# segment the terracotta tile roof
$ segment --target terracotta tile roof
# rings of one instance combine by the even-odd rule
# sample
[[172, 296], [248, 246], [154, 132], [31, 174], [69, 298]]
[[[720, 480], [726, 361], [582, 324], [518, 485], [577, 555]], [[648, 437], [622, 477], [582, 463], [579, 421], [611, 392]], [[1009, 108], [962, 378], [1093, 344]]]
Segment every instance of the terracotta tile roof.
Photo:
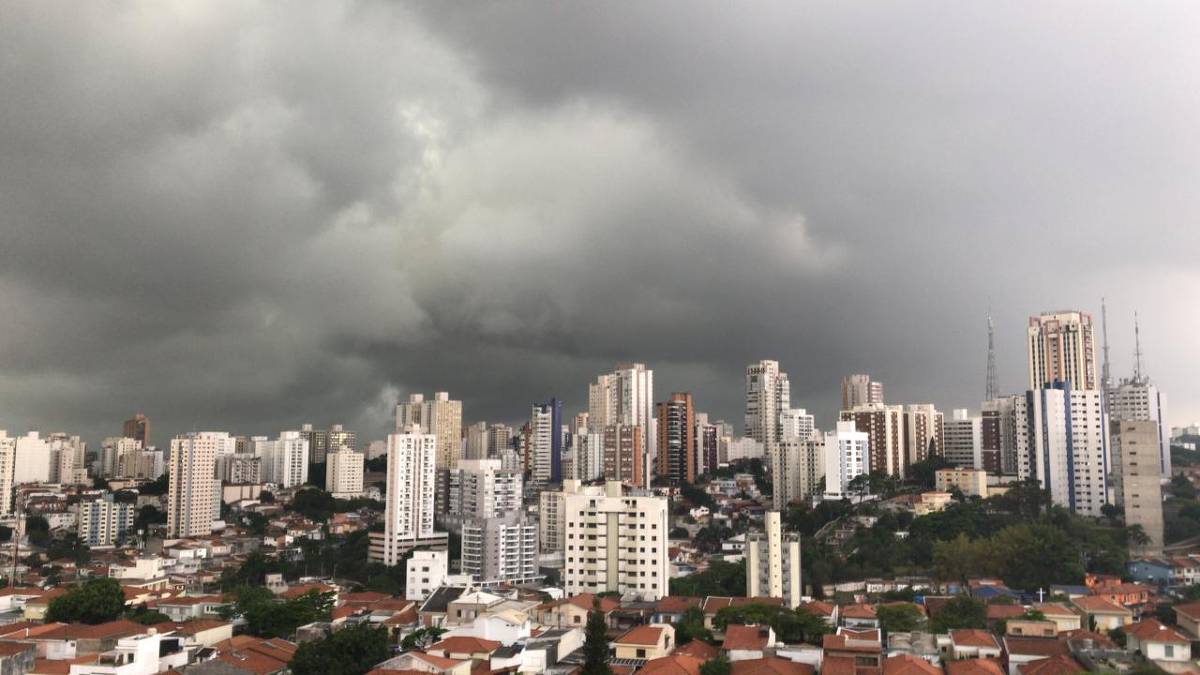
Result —
[[884, 660], [882, 669], [883, 675], [941, 675], [943, 672], [941, 668], [933, 665], [924, 659], [906, 654], [900, 654], [888, 658]]
[[222, 661], [237, 668], [260, 675], [268, 675], [282, 671], [287, 668], [287, 663], [269, 656], [250, 650], [238, 650], [219, 653], [217, 658]]
[[44, 634], [56, 631], [60, 628], [68, 626], [67, 624], [61, 623], [38, 624], [31, 622], [21, 622], [0, 626], [0, 638], [7, 638], [14, 639], [39, 637]]
[[731, 675], [814, 675], [815, 669], [810, 665], [791, 661], [776, 657], [765, 657], [758, 659], [741, 660], [732, 663]]
[[339, 599], [343, 604], [352, 603], [373, 603], [393, 597], [383, 593], [366, 591], [367, 592], [359, 592], [344, 594]]
[[725, 630], [724, 640], [721, 647], [725, 650], [740, 650], [751, 651], [762, 650], [767, 646], [769, 637], [769, 627], [756, 625], [728, 625]]
[[377, 668], [372, 670], [368, 671], [366, 675], [428, 675], [428, 671], [412, 669], [395, 669]]
[[11, 656], [25, 651], [29, 649], [36, 649], [34, 645], [30, 643], [6, 642], [0, 642], [0, 656]]
[[950, 631], [950, 637], [955, 646], [959, 646], [985, 648], [993, 648], [998, 649], [999, 645], [993, 635], [989, 632], [977, 629], [959, 629]]
[[1083, 596], [1070, 601], [1082, 610], [1090, 614], [1100, 613], [1105, 614], [1113, 614], [1130, 615], [1133, 613], [1128, 609], [1116, 604], [1100, 596]]
[[1023, 675], [1070, 675], [1087, 671], [1079, 663], [1069, 656], [1063, 655], [1059, 655], [1038, 660], [1018, 666], [1018, 671]]
[[918, 613], [922, 616], [926, 616], [926, 610], [924, 606], [914, 602], [902, 601], [891, 601], [879, 603], [878, 607], [896, 607], [903, 606], [915, 608]]
[[[570, 597], [538, 605], [538, 609], [553, 609], [568, 604], [590, 611], [594, 608], [594, 602], [597, 597], [594, 593], [581, 593]], [[620, 608], [620, 602], [612, 597], [599, 597], [599, 607], [602, 612], [607, 613]]]
[[1181, 644], [1190, 644], [1190, 640], [1184, 636], [1176, 629], [1166, 626], [1154, 618], [1148, 618], [1126, 626], [1122, 629], [1127, 634], [1136, 636], [1140, 642], [1147, 642]]
[[990, 621], [995, 621], [1014, 618], [1023, 615], [1025, 610], [1022, 606], [1016, 605], [1010, 605], [990, 604], [986, 606], [986, 618]]
[[320, 593], [324, 593], [335, 592], [335, 588], [326, 584], [318, 583], [309, 583], [290, 587], [281, 595], [286, 598], [294, 599], [299, 597], [310, 591], [316, 591]]
[[980, 658], [978, 659], [971, 659], [949, 660], [945, 662], [945, 669], [948, 675], [1006, 675], [1006, 671], [996, 659]]
[[189, 635], [193, 636], [200, 632], [232, 625], [228, 622], [215, 619], [196, 619], [177, 624], [176, 633], [182, 635]]
[[1005, 651], [1010, 655], [1035, 656], [1047, 657], [1068, 654], [1069, 650], [1064, 642], [1054, 638], [1040, 638], [1007, 636], [1003, 639]]
[[1072, 629], [1074, 630], [1063, 631], [1058, 634], [1057, 639], [1061, 641], [1079, 640], [1091, 640], [1099, 646], [1106, 648], [1117, 649], [1118, 645], [1106, 636], [1100, 634], [1086, 629]]
[[840, 608], [840, 614], [843, 619], [849, 618], [854, 619], [863, 619], [868, 620], [877, 619], [877, 614], [874, 606], [863, 604], [854, 604]]
[[844, 656], [827, 656], [823, 657], [822, 664], [821, 675], [856, 675], [855, 661], [852, 657]]
[[412, 656], [428, 664], [441, 669], [448, 669], [464, 662], [463, 660], [452, 659], [429, 654], [421, 652], [410, 652]]
[[1033, 605], [1033, 609], [1040, 612], [1047, 617], [1078, 617], [1077, 613], [1064, 605], [1057, 603], [1042, 603]]
[[762, 596], [750, 598], [746, 597], [733, 597], [709, 596], [705, 598], [703, 605], [703, 610], [705, 614], [714, 614], [721, 609], [733, 606], [742, 606], [752, 604], [761, 604], [779, 606], [783, 606], [783, 600], [780, 598], [774, 598]]
[[801, 610], [816, 615], [824, 617], [831, 617], [836, 609], [836, 605], [820, 601], [811, 601], [813, 602], [801, 603], [796, 610]]
[[149, 627], [135, 622], [124, 620], [118, 620], [95, 625], [81, 624], [70, 624], [58, 626], [57, 630], [44, 633], [37, 637], [43, 639], [100, 639], [126, 637], [145, 633]]
[[425, 651], [439, 651], [445, 653], [463, 653], [472, 654], [482, 652], [491, 652], [502, 646], [501, 642], [466, 636], [452, 636], [429, 646]]
[[661, 613], [682, 613], [691, 608], [699, 608], [703, 602], [703, 598], [688, 596], [665, 596], [656, 601], [655, 606], [655, 611]]
[[701, 665], [706, 661], [692, 656], [677, 654], [667, 656], [649, 660], [637, 671], [639, 675], [699, 675]]
[[93, 654], [86, 656], [78, 657], [74, 659], [53, 660], [45, 659], [35, 659], [34, 668], [26, 675], [69, 675], [71, 665], [93, 663], [97, 655]]
[[717, 657], [720, 653], [717, 648], [701, 640], [693, 640], [675, 649], [674, 653], [688, 655], [707, 660]]
[[[879, 632], [875, 630], [856, 631], [843, 628], [836, 634], [825, 634], [822, 639], [823, 650], [853, 651], [875, 653], [879, 653], [881, 649]], [[849, 641], [854, 641], [859, 644], [849, 644]]]
[[657, 626], [643, 625], [634, 627], [626, 632], [614, 641], [614, 644], [648, 645], [653, 646], [658, 645], [664, 628]]
[[1200, 602], [1191, 602], [1193, 603], [1188, 603], [1176, 605], [1173, 608], [1177, 614], [1182, 614], [1187, 617], [1194, 620], [1200, 620]]

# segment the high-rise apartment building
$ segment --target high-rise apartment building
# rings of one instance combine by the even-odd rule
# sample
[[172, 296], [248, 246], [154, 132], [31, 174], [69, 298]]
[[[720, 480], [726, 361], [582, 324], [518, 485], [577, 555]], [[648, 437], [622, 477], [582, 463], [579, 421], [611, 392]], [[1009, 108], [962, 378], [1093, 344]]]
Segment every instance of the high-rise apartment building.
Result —
[[566, 531], [566, 522], [565, 499], [567, 494], [578, 492], [581, 486], [581, 481], [574, 479], [564, 479], [561, 490], [544, 490], [539, 495], [539, 537], [541, 552], [546, 553], [561, 552], [565, 551]]
[[868, 451], [869, 437], [868, 433], [856, 430], [855, 421], [838, 421], [835, 431], [824, 434], [825, 497], [831, 499], [840, 499], [851, 495], [849, 488], [850, 484], [854, 479], [871, 471], [870, 456]]
[[745, 409], [745, 435], [760, 443], [768, 453], [782, 435], [782, 428], [780, 414], [791, 407], [790, 386], [787, 374], [780, 371], [778, 361], [763, 360], [747, 367], [745, 375], [746, 404]]
[[212, 529], [214, 502], [219, 499], [215, 470], [217, 455], [235, 455], [235, 438], [224, 432], [195, 432], [172, 439], [168, 474], [167, 528], [169, 536], [186, 537], [209, 535]]
[[642, 468], [643, 487], [649, 487], [651, 464], [657, 457], [657, 439], [653, 376], [653, 371], [641, 363], [622, 363], [611, 373], [599, 376], [596, 382], [589, 386], [589, 411], [588, 420], [589, 430], [598, 432], [612, 425], [636, 426], [641, 436], [639, 445], [643, 456], [639, 461]]
[[283, 431], [276, 440], [269, 440], [264, 437], [254, 437], [254, 454], [262, 459], [262, 477], [265, 482], [277, 485], [284, 489], [296, 487], [307, 482], [310, 453], [310, 435], [302, 431]]
[[530, 428], [530, 448], [532, 476], [534, 480], [545, 482], [558, 482], [562, 480], [563, 427], [562, 422], [562, 404], [557, 399], [553, 398], [543, 404], [535, 404], [531, 407]]
[[696, 470], [698, 475], [709, 474], [719, 468], [720, 460], [720, 448], [721, 426], [709, 422], [707, 413], [697, 413], [695, 429], [696, 459]]
[[325, 456], [330, 449], [329, 440], [329, 434], [327, 430], [319, 429], [315, 429], [312, 424], [305, 423], [302, 426], [300, 433], [303, 438], [308, 441], [308, 453], [310, 460], [315, 461], [315, 457], [320, 456], [323, 462]]
[[968, 409], [955, 409], [952, 414], [952, 419], [945, 423], [944, 441], [945, 445], [944, 459], [956, 467], [984, 469], [982, 417], [972, 416]]
[[793, 533], [783, 535], [780, 511], [775, 510], [766, 512], [764, 519], [764, 532], [747, 535], [745, 552], [747, 585], [746, 598], [762, 597], [781, 598], [785, 606], [794, 609], [801, 604], [803, 595], [801, 561], [800, 536]]
[[23, 436], [17, 438], [13, 471], [13, 485], [32, 483], [48, 483], [51, 476], [51, 456], [49, 444], [40, 435], [37, 431], [31, 431]]
[[112, 546], [123, 538], [133, 527], [135, 519], [135, 506], [131, 503], [115, 502], [112, 494], [106, 493], [98, 498], [79, 502], [76, 506], [77, 524], [77, 535], [81, 542], [90, 547], [103, 547]]
[[981, 409], [981, 418], [982, 468], [992, 474], [1016, 474], [1018, 465], [1017, 451], [1018, 445], [1018, 435], [1024, 432], [1017, 426], [1016, 409], [1023, 396], [1001, 396], [983, 403]]
[[1061, 382], [1048, 387], [1028, 391], [1023, 399], [1018, 400], [1015, 413], [1018, 430], [1018, 474], [1022, 479], [1034, 478], [1050, 493], [1053, 502], [1082, 515], [1102, 516], [1101, 508], [1107, 501], [1108, 449], [1108, 426], [1101, 392], [1097, 390], [1077, 390]]
[[944, 455], [944, 415], [931, 404], [910, 404], [904, 406], [906, 458], [909, 464], [923, 462], [931, 455]]
[[365, 459], [364, 455], [345, 446], [341, 446], [338, 450], [331, 450], [326, 457], [326, 483], [325, 488], [334, 498], [352, 498], [362, 496], [364, 487], [364, 469]]
[[458, 467], [449, 474], [449, 515], [458, 519], [479, 518], [483, 519], [498, 518], [507, 513], [522, 511], [523, 495], [523, 477], [519, 471], [503, 469], [501, 459], [480, 459], [476, 460], [460, 460]]
[[423, 432], [421, 424], [414, 424], [407, 432], [389, 435], [385, 508], [383, 533], [371, 533], [370, 559], [390, 566], [398, 564], [408, 550], [421, 546], [445, 549], [447, 534], [434, 532], [434, 501], [438, 440], [436, 435]]
[[806, 500], [818, 492], [821, 479], [825, 477], [824, 456], [824, 442], [808, 438], [793, 436], [785, 436], [779, 443], [776, 452], [772, 453], [773, 507], [777, 510], [784, 510], [789, 504]]
[[600, 478], [604, 475], [604, 434], [590, 432], [585, 429], [583, 433], [574, 433], [571, 437], [570, 449], [564, 452], [563, 469], [563, 480], [577, 480], [588, 481]]
[[1146, 545], [1130, 545], [1140, 555], [1161, 555], [1164, 541], [1164, 525], [1161, 489], [1162, 475], [1159, 462], [1160, 444], [1158, 423], [1151, 420], [1121, 420], [1113, 419], [1111, 423], [1114, 486], [1117, 505], [1123, 507], [1126, 526], [1140, 526], [1149, 539]]
[[881, 471], [891, 476], [902, 478], [907, 476], [906, 435], [905, 416], [903, 406], [878, 403], [861, 405], [849, 410], [843, 410], [840, 414], [840, 421], [854, 422], [855, 430], [868, 434], [869, 443], [869, 465], [872, 470]]
[[511, 427], [504, 424], [497, 423], [489, 425], [488, 434], [488, 445], [487, 458], [500, 458], [508, 450], [512, 448], [512, 442], [513, 432]]
[[695, 444], [695, 413], [691, 394], [684, 392], [674, 392], [666, 402], [660, 402], [657, 406], [658, 455], [656, 475], [668, 479], [677, 484], [681, 482], [694, 483], [697, 474]]
[[[342, 424], [332, 425], [327, 434], [327, 445], [325, 449], [325, 454], [339, 450], [344, 447], [356, 451], [357, 449], [357, 436], [356, 432], [344, 429]], [[325, 455], [318, 457], [314, 457], [312, 461], [316, 463], [325, 463]]]
[[487, 459], [489, 455], [488, 447], [489, 441], [489, 430], [487, 422], [476, 422], [466, 427], [463, 442], [463, 460], [474, 460]]
[[643, 490], [627, 488], [617, 481], [609, 481], [604, 486], [586, 487], [565, 495], [564, 506], [566, 528], [564, 572], [564, 586], [567, 594], [615, 592], [641, 601], [652, 602], [669, 593], [668, 536], [668, 501]]
[[426, 400], [422, 394], [412, 394], [407, 402], [403, 402], [397, 405], [396, 416], [396, 428], [398, 432], [418, 425], [422, 433], [434, 435], [437, 439], [437, 468], [449, 470], [456, 466], [461, 457], [462, 423], [462, 401], [451, 400], [447, 392], [435, 392], [432, 400]]
[[781, 438], [795, 437], [805, 439], [812, 439], [816, 437], [815, 417], [802, 408], [788, 408], [780, 412]]
[[70, 436], [64, 433], [52, 433], [46, 440], [50, 455], [50, 482], [72, 485], [90, 484], [86, 464], [86, 443], [78, 436]]
[[490, 518], [470, 518], [462, 523], [462, 573], [470, 576], [475, 584], [486, 587], [508, 584], [515, 585], [539, 582], [543, 577], [538, 570], [538, 523], [526, 520], [520, 512], [511, 512], [501, 516]]
[[641, 444], [644, 437], [640, 427], [616, 424], [604, 427], [603, 442], [603, 477], [609, 481], [617, 481], [636, 487], [644, 487], [648, 481], [643, 463], [645, 454]]
[[102, 441], [98, 469], [99, 475], [104, 478], [125, 478], [129, 477], [119, 472], [119, 466], [123, 463], [122, 458], [130, 454], [141, 452], [143, 447], [141, 441], [128, 437], [109, 437]]
[[856, 407], [860, 406], [884, 403], [882, 383], [872, 380], [868, 374], [852, 374], [843, 378], [841, 387], [842, 399], [842, 410], [850, 410]]
[[262, 483], [262, 458], [251, 454], [243, 454], [239, 453], [226, 457], [222, 467], [222, 463], [218, 457], [218, 473], [226, 483], [238, 485], [256, 485]]
[[1028, 329], [1028, 356], [1029, 390], [1036, 390], [1054, 382], [1069, 382], [1072, 390], [1095, 390], [1100, 388], [1096, 366], [1096, 347], [1092, 314], [1078, 311], [1065, 310], [1030, 317]]
[[144, 414], [138, 413], [131, 418], [124, 421], [122, 435], [123, 437], [135, 439], [140, 442], [143, 447], [149, 446], [150, 442], [150, 421]]
[[13, 513], [14, 501], [14, 466], [16, 459], [16, 445], [17, 439], [8, 435], [6, 430], [0, 429], [0, 517], [10, 517]]
[[1170, 476], [1172, 472], [1170, 449], [1170, 435], [1167, 419], [1167, 406], [1166, 395], [1147, 379], [1135, 377], [1122, 382], [1108, 392], [1109, 415], [1112, 420], [1149, 421], [1155, 424], [1157, 431], [1161, 476]]

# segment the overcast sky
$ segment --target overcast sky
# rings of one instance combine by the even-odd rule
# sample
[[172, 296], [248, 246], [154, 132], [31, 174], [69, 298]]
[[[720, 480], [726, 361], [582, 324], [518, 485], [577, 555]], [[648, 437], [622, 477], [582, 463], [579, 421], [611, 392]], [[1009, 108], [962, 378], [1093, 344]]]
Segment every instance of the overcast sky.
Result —
[[1170, 396], [1172, 423], [1200, 420], [1200, 313], [1200, 11], [1194, 3], [1062, 2], [549, 3], [7, 2], [0, 12], [0, 429], [78, 432], [95, 444], [136, 410], [151, 416], [156, 440], [194, 428], [269, 435], [301, 423], [345, 423], [367, 438], [382, 437], [399, 396], [438, 389], [463, 399], [466, 421], [523, 419], [531, 402], [558, 395], [572, 412], [586, 405], [587, 381], [627, 359], [653, 367], [658, 398], [689, 389], [700, 409], [741, 424], [744, 366], [761, 358], [777, 358], [791, 377], [793, 402], [832, 424], [842, 374], [863, 371], [883, 381], [888, 400], [977, 409], [984, 392], [987, 310], [995, 316], [1000, 388], [1017, 392], [1025, 383], [1024, 331], [1028, 314], [1059, 307], [1098, 311], [1107, 296], [1114, 371], [1131, 372], [1133, 311], [1140, 311], [1146, 370]]

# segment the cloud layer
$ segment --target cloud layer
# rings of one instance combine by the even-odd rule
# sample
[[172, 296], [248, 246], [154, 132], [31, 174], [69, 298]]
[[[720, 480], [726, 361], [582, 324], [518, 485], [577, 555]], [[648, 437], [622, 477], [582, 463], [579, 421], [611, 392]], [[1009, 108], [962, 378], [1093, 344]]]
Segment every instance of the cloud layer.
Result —
[[996, 315], [1002, 386], [1014, 390], [1024, 382], [1023, 325], [1027, 314], [1064, 305], [1097, 311], [1106, 295], [1116, 372], [1130, 368], [1132, 311], [1140, 310], [1149, 371], [1171, 395], [1174, 422], [1200, 418], [1192, 305], [1200, 286], [1192, 258], [1200, 246], [1195, 180], [1200, 173], [1200, 46], [1186, 30], [1197, 19], [1195, 7], [1098, 5], [766, 4], [751, 12], [722, 3], [643, 3], [621, 7], [510, 3], [482, 5], [338, 3], [299, 6], [180, 2], [149, 5], [4, 5], [0, 11], [0, 317], [0, 428], [74, 431], [99, 441], [133, 411], [147, 412], [163, 437], [195, 427], [267, 434], [305, 422], [350, 424], [368, 438], [384, 433], [392, 400], [408, 392], [447, 389], [464, 399], [468, 419], [517, 420], [533, 401], [554, 395], [582, 407], [588, 380], [620, 360], [641, 359], [656, 369], [660, 394], [689, 389], [713, 416], [739, 421], [745, 363], [776, 357], [792, 375], [794, 399], [829, 425], [842, 373], [867, 370], [883, 380], [890, 399], [975, 408], [982, 393], [986, 310]]

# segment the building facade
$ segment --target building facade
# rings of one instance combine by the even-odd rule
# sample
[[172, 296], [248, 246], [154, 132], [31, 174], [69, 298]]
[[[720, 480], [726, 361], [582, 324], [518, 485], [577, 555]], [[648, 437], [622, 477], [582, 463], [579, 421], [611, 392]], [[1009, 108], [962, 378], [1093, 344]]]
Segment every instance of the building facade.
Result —
[[434, 501], [438, 439], [434, 434], [423, 433], [420, 424], [415, 424], [405, 433], [390, 434], [388, 438], [387, 485], [384, 518], [384, 528], [379, 555], [382, 563], [389, 566], [398, 564], [406, 552], [418, 546], [440, 543], [444, 546], [446, 536], [442, 532], [440, 538], [434, 530]]
[[952, 419], [945, 422], [944, 439], [945, 446], [944, 453], [945, 460], [957, 467], [983, 469], [983, 436], [982, 417], [972, 416], [968, 409], [955, 409], [952, 414]]
[[471, 576], [474, 583], [486, 587], [504, 584], [519, 584], [534, 583], [541, 580], [542, 576], [538, 571], [538, 523], [526, 520], [519, 512], [510, 512], [499, 517], [466, 519], [462, 525], [462, 573]]
[[1138, 555], [1161, 556], [1164, 542], [1164, 523], [1161, 484], [1163, 476], [1158, 462], [1160, 451], [1160, 427], [1155, 420], [1114, 420], [1109, 423], [1112, 439], [1114, 489], [1117, 505], [1123, 508], [1126, 526], [1140, 526], [1149, 540], [1143, 544], [1131, 543], [1131, 547]]
[[1092, 314], [1071, 310], [1066, 310], [1029, 317], [1027, 350], [1028, 356], [1029, 390], [1038, 390], [1053, 382], [1068, 382], [1073, 390], [1095, 390], [1100, 388], [1096, 368], [1096, 346]]
[[697, 475], [696, 461], [695, 416], [692, 394], [684, 392], [674, 392], [666, 402], [660, 402], [657, 406], [658, 453], [657, 476], [666, 478], [677, 484], [681, 482], [694, 483]]
[[871, 469], [869, 449], [870, 436], [865, 432], [858, 431], [854, 421], [838, 421], [835, 431], [826, 434], [824, 440], [825, 497], [831, 499], [840, 499], [852, 496], [849, 483], [859, 476], [869, 473]]
[[850, 410], [859, 406], [884, 403], [882, 383], [872, 380], [868, 374], [852, 374], [843, 378], [841, 390], [842, 396], [842, 410]]
[[421, 433], [434, 435], [437, 440], [437, 468], [449, 470], [454, 467], [461, 458], [462, 422], [462, 401], [451, 400], [447, 392], [435, 392], [433, 399], [428, 400], [421, 394], [412, 394], [407, 402], [403, 402], [397, 405], [396, 416], [396, 430], [400, 432], [411, 429], [415, 425], [419, 427]]
[[746, 400], [744, 422], [746, 436], [759, 442], [767, 452], [782, 437], [781, 413], [791, 407], [790, 384], [787, 374], [780, 371], [779, 362], [771, 360], [763, 360], [746, 368], [745, 377]]
[[1051, 495], [1053, 502], [1083, 515], [1102, 517], [1101, 507], [1107, 502], [1108, 448], [1108, 425], [1101, 392], [1097, 390], [1076, 390], [1061, 382], [1048, 387], [1029, 391], [1017, 404], [1016, 423], [1021, 432], [1018, 437], [1018, 474], [1022, 479], [1035, 478]]
[[234, 455], [236, 447], [235, 438], [224, 432], [194, 432], [172, 439], [168, 473], [167, 531], [170, 536], [182, 537], [203, 536], [210, 534], [212, 530], [214, 503], [219, 504], [220, 490], [213, 489], [219, 484], [215, 472], [217, 455]]
[[653, 371], [641, 363], [621, 363], [613, 373], [601, 375], [588, 387], [588, 429], [598, 432], [611, 426], [637, 427], [640, 435], [639, 447], [643, 456], [637, 462], [642, 467], [640, 488], [649, 486], [652, 463], [657, 457], [656, 448], [657, 442]]
[[900, 406], [891, 406], [880, 403], [862, 404], [852, 409], [840, 411], [840, 420], [844, 422], [853, 422], [856, 431], [868, 434], [869, 464], [873, 470], [881, 471], [889, 475], [904, 478], [907, 474], [905, 422], [904, 408]]
[[449, 515], [458, 519], [477, 518], [485, 519], [501, 517], [505, 514], [522, 511], [523, 495], [523, 478], [519, 471], [503, 469], [501, 459], [480, 459], [476, 460], [461, 460], [456, 470], [450, 472], [449, 499]]
[[747, 584], [746, 597], [751, 598], [762, 597], [781, 598], [787, 607], [794, 609], [802, 603], [803, 590], [802, 581], [800, 536], [793, 533], [783, 535], [780, 511], [767, 511], [764, 518], [764, 532], [747, 535], [745, 552]]
[[609, 481], [618, 481], [636, 487], [643, 487], [648, 483], [647, 472], [643, 463], [645, 455], [642, 445], [643, 434], [640, 427], [617, 424], [604, 427], [603, 444], [603, 478]]
[[655, 601], [669, 593], [668, 538], [668, 505], [666, 499], [640, 490], [628, 488], [615, 481], [609, 481], [603, 486], [585, 487], [564, 496], [564, 520], [566, 524], [564, 582], [566, 594], [614, 592], [643, 601]]
[[530, 462], [532, 479], [543, 482], [560, 482], [562, 478], [563, 429], [562, 418], [562, 404], [554, 397], [545, 403], [532, 405], [529, 425], [530, 429]]
[[257, 437], [253, 438], [254, 454], [262, 459], [262, 478], [264, 482], [274, 484], [285, 489], [296, 487], [307, 482], [310, 456], [310, 435], [302, 431], [282, 431], [277, 439], [271, 441], [265, 437]]
[[326, 483], [325, 488], [334, 498], [352, 498], [362, 496], [364, 489], [364, 472], [365, 456], [343, 445], [336, 450], [330, 451], [326, 456]]
[[789, 504], [805, 501], [819, 492], [820, 480], [825, 476], [824, 454], [824, 442], [802, 437], [786, 436], [778, 445], [776, 452], [772, 453], [771, 469], [773, 480], [773, 509], [782, 510]]
[[79, 502], [76, 507], [77, 511], [77, 535], [82, 542], [91, 547], [112, 546], [123, 538], [133, 527], [136, 515], [134, 504], [115, 502], [112, 494], [105, 493], [101, 498]]

